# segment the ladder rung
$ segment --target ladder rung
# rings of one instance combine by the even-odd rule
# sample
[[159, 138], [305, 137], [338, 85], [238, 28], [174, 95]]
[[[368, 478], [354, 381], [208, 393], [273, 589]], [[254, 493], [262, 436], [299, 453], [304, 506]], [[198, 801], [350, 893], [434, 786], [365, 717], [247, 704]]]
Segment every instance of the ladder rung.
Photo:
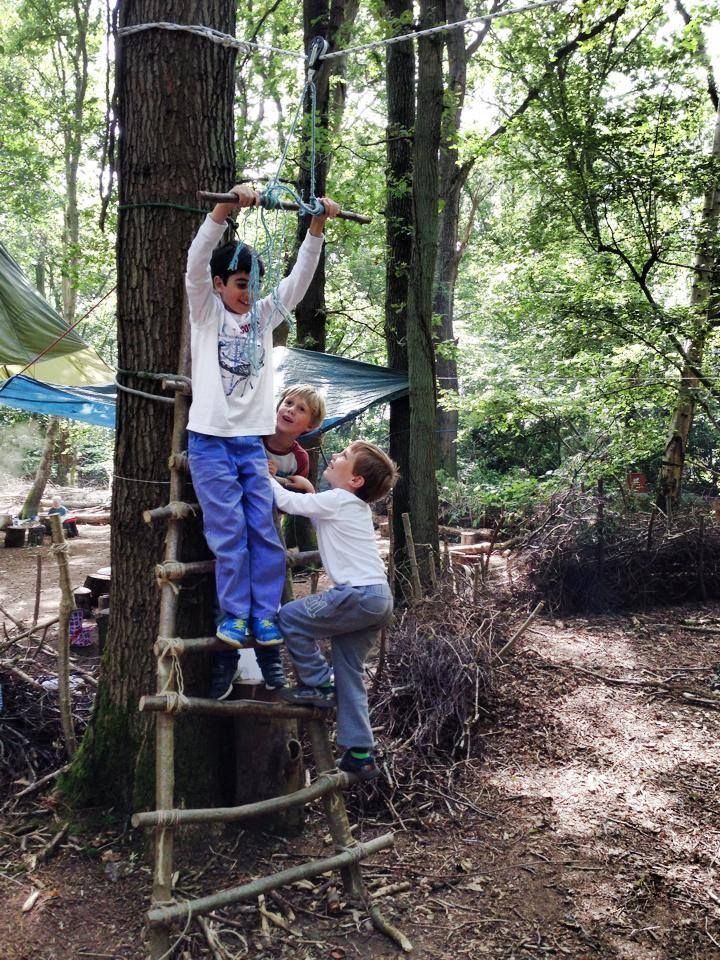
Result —
[[358, 779], [355, 775], [342, 772], [322, 774], [311, 785], [284, 796], [276, 797], [239, 806], [202, 809], [183, 809], [141, 812], [133, 815], [131, 822], [134, 827], [145, 827], [156, 826], [171, 827], [187, 824], [222, 822], [234, 822], [262, 815], [273, 814], [298, 806], [303, 806], [332, 791], [347, 787]]
[[160, 906], [150, 909], [147, 914], [149, 926], [165, 925], [177, 921], [186, 921], [192, 917], [239, 901], [256, 897], [261, 894], [288, 884], [342, 868], [356, 863], [377, 852], [393, 845], [395, 837], [390, 833], [360, 844], [328, 858], [310, 861], [237, 887], [232, 888], [201, 898], [167, 906]]
[[[183, 563], [179, 562], [167, 562], [155, 565], [155, 575], [158, 580], [173, 581], [180, 580], [187, 576], [211, 573], [215, 570], [215, 559]], [[305, 551], [296, 553], [286, 551], [286, 559], [288, 566], [293, 567], [312, 564], [321, 566], [319, 551]]]
[[[233, 648], [216, 637], [187, 638], [173, 637], [159, 637], [154, 646], [153, 650], [156, 657], [161, 657], [166, 653], [181, 656], [188, 653], [201, 653], [219, 651], [229, 651]], [[244, 645], [241, 649], [250, 649], [254, 650], [259, 648], [257, 643], [253, 641]]]
[[231, 716], [253, 716], [268, 719], [277, 719], [318, 720], [327, 718], [332, 711], [326, 708], [298, 706], [283, 702], [266, 702], [250, 700], [220, 701], [203, 698], [168, 696], [164, 694], [143, 696], [140, 700], [139, 711], [197, 714], [226, 717]]
[[188, 516], [197, 514], [200, 509], [198, 503], [187, 503], [179, 501], [175, 501], [168, 504], [143, 511], [143, 518], [146, 523], [150, 523], [154, 520], [166, 518], [183, 519]]
[[157, 564], [155, 568], [155, 574], [157, 579], [163, 581], [173, 581], [180, 580], [187, 576], [201, 574], [212, 573], [215, 568], [215, 560], [206, 560], [185, 563], [173, 561]]

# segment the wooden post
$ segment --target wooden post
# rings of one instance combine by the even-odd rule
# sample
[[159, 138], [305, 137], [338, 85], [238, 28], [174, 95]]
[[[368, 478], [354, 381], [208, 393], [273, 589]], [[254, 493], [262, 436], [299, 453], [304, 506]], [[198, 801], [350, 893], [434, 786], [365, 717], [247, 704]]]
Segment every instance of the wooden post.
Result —
[[42, 580], [42, 555], [38, 553], [36, 564], [36, 590], [33, 617], [33, 625], [36, 625], [38, 621], [40, 601]]
[[[155, 783], [156, 809], [171, 809], [174, 805], [174, 750], [175, 718], [173, 712], [166, 711], [157, 713], [155, 730], [156, 750]], [[170, 463], [169, 502], [182, 502], [185, 475], [177, 466], [177, 456], [187, 448], [187, 426], [189, 399], [185, 393], [177, 392], [175, 398]], [[152, 897], [153, 904], [169, 901], [172, 897], [174, 830], [166, 824], [156, 831]], [[177, 595], [169, 578], [160, 582], [161, 593], [158, 632], [160, 637], [173, 635], [176, 631]], [[156, 678], [158, 695], [178, 693], [175, 667], [179, 662], [176, 657], [162, 656], [157, 659]], [[176, 562], [180, 550], [182, 521], [173, 515], [168, 521], [164, 555], [166, 564]], [[168, 954], [170, 941], [167, 927], [160, 925], [151, 929], [149, 935], [150, 957], [155, 960]], [[179, 354], [179, 374], [186, 374], [189, 368], [189, 322], [186, 297], [183, 303], [182, 333]]]
[[394, 521], [394, 513], [393, 498], [391, 494], [388, 504], [388, 509], [387, 513], [388, 519], [388, 558], [387, 571], [388, 581], [391, 591], [395, 594], [395, 559], [394, 555], [395, 549], [395, 542], [393, 525]]
[[[341, 850], [356, 846], [356, 842], [352, 835], [343, 799], [338, 790], [322, 796], [322, 804], [330, 829], [331, 835], [337, 849]], [[336, 768], [330, 745], [325, 720], [308, 720], [305, 725], [310, 741], [317, 775], [334, 772]], [[366, 896], [359, 864], [356, 862], [341, 868], [341, 874], [346, 894], [351, 897], [364, 899]]]
[[412, 532], [410, 517], [408, 513], [403, 513], [401, 517], [405, 534], [407, 550], [411, 569], [411, 576], [412, 596], [413, 602], [418, 602], [422, 596], [422, 589], [414, 542]]
[[50, 516], [51, 533], [54, 547], [53, 548], [58, 565], [61, 594], [58, 622], [58, 691], [60, 711], [66, 750], [68, 757], [72, 758], [77, 749], [72, 716], [69, 679], [69, 623], [70, 613], [74, 606], [74, 602], [70, 580], [67, 547], [63, 532], [60, 515], [55, 514]]

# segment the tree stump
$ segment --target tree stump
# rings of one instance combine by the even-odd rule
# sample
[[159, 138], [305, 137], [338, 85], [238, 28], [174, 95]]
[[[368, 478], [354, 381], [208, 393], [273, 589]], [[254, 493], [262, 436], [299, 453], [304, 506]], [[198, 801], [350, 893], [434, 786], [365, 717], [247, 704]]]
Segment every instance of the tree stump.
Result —
[[45, 528], [41, 523], [28, 528], [28, 533], [27, 540], [28, 546], [42, 546], [45, 533]]
[[[253, 718], [252, 723], [239, 718], [234, 721], [235, 773], [235, 804], [239, 805], [293, 793], [305, 785], [301, 745], [299, 741], [297, 724], [294, 720]], [[265, 817], [258, 817], [243, 824], [243, 828], [284, 834], [300, 832], [304, 824], [305, 812], [302, 806]], [[271, 701], [273, 695], [262, 687], [243, 684], [238, 687], [241, 698]]]
[[99, 598], [101, 595], [110, 593], [111, 576], [111, 567], [104, 567], [87, 577], [83, 585], [91, 591], [91, 607], [97, 607]]
[[90, 588], [86, 586], [78, 587], [73, 590], [74, 599], [76, 608], [81, 610], [86, 614], [90, 614], [92, 610], [92, 592]]
[[8, 548], [20, 547], [25, 545], [26, 531], [26, 527], [7, 527], [5, 530], [5, 547]]

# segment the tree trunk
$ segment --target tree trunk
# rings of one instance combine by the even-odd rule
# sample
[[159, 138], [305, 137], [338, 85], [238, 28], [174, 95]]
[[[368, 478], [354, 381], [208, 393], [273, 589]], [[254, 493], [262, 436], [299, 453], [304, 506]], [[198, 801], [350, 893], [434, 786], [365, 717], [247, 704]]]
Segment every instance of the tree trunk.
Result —
[[[125, 371], [172, 372], [178, 370], [183, 310], [183, 272], [189, 245], [201, 218], [189, 208], [195, 207], [197, 188], [226, 191], [234, 179], [233, 105], [235, 52], [187, 33], [150, 29], [118, 39], [116, 68], [119, 110], [118, 331], [118, 366]], [[164, 525], [144, 523], [142, 509], [166, 503], [172, 408], [168, 404], [119, 390], [112, 515], [113, 533], [111, 555], [113, 590], [108, 639], [93, 717], [64, 788], [77, 803], [107, 805], [126, 811], [151, 802], [154, 764], [151, 719], [137, 710], [140, 696], [154, 690], [155, 663], [152, 650], [157, 634], [159, 599], [153, 566], [162, 559]], [[218, 793], [217, 728], [194, 719], [177, 723], [176, 802], [196, 802]], [[176, 23], [206, 23], [223, 32], [235, 33], [235, 5], [228, 0], [174, 3], [172, 17]], [[212, 607], [209, 589], [192, 591], [180, 608], [178, 635], [205, 636], [212, 625]], [[119, 5], [120, 26], [167, 20], [167, 5], [156, 0]], [[202, 536], [186, 525], [183, 546], [186, 560], [205, 551]], [[125, 376], [126, 386], [149, 393], [159, 393], [156, 382], [134, 373]], [[185, 692], [193, 690], [192, 666], [186, 665]]]
[[[433, 331], [433, 289], [438, 243], [438, 159], [443, 101], [442, 42], [440, 34], [432, 34], [418, 40], [418, 60], [417, 115], [415, 129], [413, 193], [414, 223], [414, 241], [409, 292], [407, 331], [410, 403], [409, 472], [411, 517], [415, 544], [421, 546], [418, 557], [422, 582], [427, 585], [431, 582], [429, 550], [438, 553], [438, 505], [435, 463], [436, 390]], [[434, 0], [422, 0], [420, 25], [422, 30], [442, 22], [441, 6]]]
[[54, 451], [60, 426], [60, 422], [58, 418], [52, 416], [49, 420], [42, 454], [36, 472], [34, 481], [20, 512], [20, 519], [29, 519], [38, 513], [40, 503], [51, 472]]
[[[344, 58], [322, 62], [315, 75], [316, 97], [316, 153], [314, 171], [311, 165], [310, 148], [310, 100], [307, 96], [305, 106], [306, 137], [300, 169], [298, 187], [301, 197], [308, 199], [313, 174], [316, 197], [325, 195], [330, 159], [330, 140], [332, 129], [339, 127], [345, 103]], [[304, 48], [307, 52], [313, 39], [319, 36], [327, 40], [332, 51], [340, 35], [346, 44], [359, 7], [359, 0], [303, 0]], [[324, 352], [326, 348], [325, 253], [324, 247], [318, 266], [307, 292], [296, 308], [297, 347]], [[298, 222], [298, 247], [306, 234], [308, 220], [306, 216]]]
[[[718, 306], [717, 243], [720, 232], [720, 183], [718, 179], [705, 193], [701, 222], [701, 242], [696, 253], [690, 305], [695, 317], [695, 332], [685, 347], [685, 360], [682, 371], [677, 403], [672, 415], [669, 433], [664, 450], [662, 464], [657, 484], [656, 501], [660, 508], [669, 512], [680, 503], [682, 476], [690, 432], [694, 417], [697, 393], [702, 387], [700, 374], [707, 339], [715, 324]], [[715, 131], [711, 155], [717, 164], [720, 159], [720, 108], [716, 113]]]
[[[457, 398], [458, 380], [454, 328], [454, 299], [458, 270], [464, 248], [458, 243], [461, 193], [469, 171], [469, 166], [462, 167], [458, 161], [457, 141], [466, 91], [467, 55], [464, 30], [458, 29], [445, 34], [449, 75], [446, 94], [446, 104], [443, 116], [439, 163], [440, 167], [439, 177], [441, 205], [437, 268], [433, 311], [440, 324], [435, 333], [439, 346], [436, 352], [436, 371], [439, 390]], [[437, 408], [437, 442], [438, 466], [451, 476], [457, 477], [457, 448], [458, 410]], [[467, 6], [465, 0], [446, 0], [446, 13], [448, 22], [462, 21], [467, 15]], [[475, 47], [481, 42], [482, 34], [474, 42]]]
[[[386, 204], [386, 265], [385, 334], [389, 365], [393, 370], [408, 371], [407, 340], [407, 316], [409, 273], [412, 254], [413, 224], [412, 186], [413, 132], [415, 121], [415, 44], [410, 40], [389, 45], [386, 49], [387, 129]], [[408, 458], [410, 419], [409, 397], [404, 397], [390, 403], [390, 455], [399, 467], [400, 477], [393, 494], [393, 534], [398, 563], [403, 561], [405, 538], [401, 515], [410, 511], [409, 462]], [[388, 0], [385, 9], [394, 34], [404, 34], [413, 9], [412, 0]]]

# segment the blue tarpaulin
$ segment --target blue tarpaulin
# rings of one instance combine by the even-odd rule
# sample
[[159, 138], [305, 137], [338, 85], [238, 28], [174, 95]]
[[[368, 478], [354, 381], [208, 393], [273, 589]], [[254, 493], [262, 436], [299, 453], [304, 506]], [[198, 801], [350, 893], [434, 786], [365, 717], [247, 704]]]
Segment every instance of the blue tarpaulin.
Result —
[[[350, 420], [377, 403], [388, 402], [408, 393], [407, 376], [401, 372], [371, 364], [307, 350], [276, 347], [273, 351], [275, 393], [277, 399], [286, 387], [298, 383], [311, 383], [325, 395], [328, 412], [320, 430], [325, 431]], [[116, 386], [112, 384], [89, 387], [72, 387], [52, 385], [24, 376], [17, 376], [0, 384], [0, 403], [31, 412], [63, 417], [113, 429], [115, 425]]]

